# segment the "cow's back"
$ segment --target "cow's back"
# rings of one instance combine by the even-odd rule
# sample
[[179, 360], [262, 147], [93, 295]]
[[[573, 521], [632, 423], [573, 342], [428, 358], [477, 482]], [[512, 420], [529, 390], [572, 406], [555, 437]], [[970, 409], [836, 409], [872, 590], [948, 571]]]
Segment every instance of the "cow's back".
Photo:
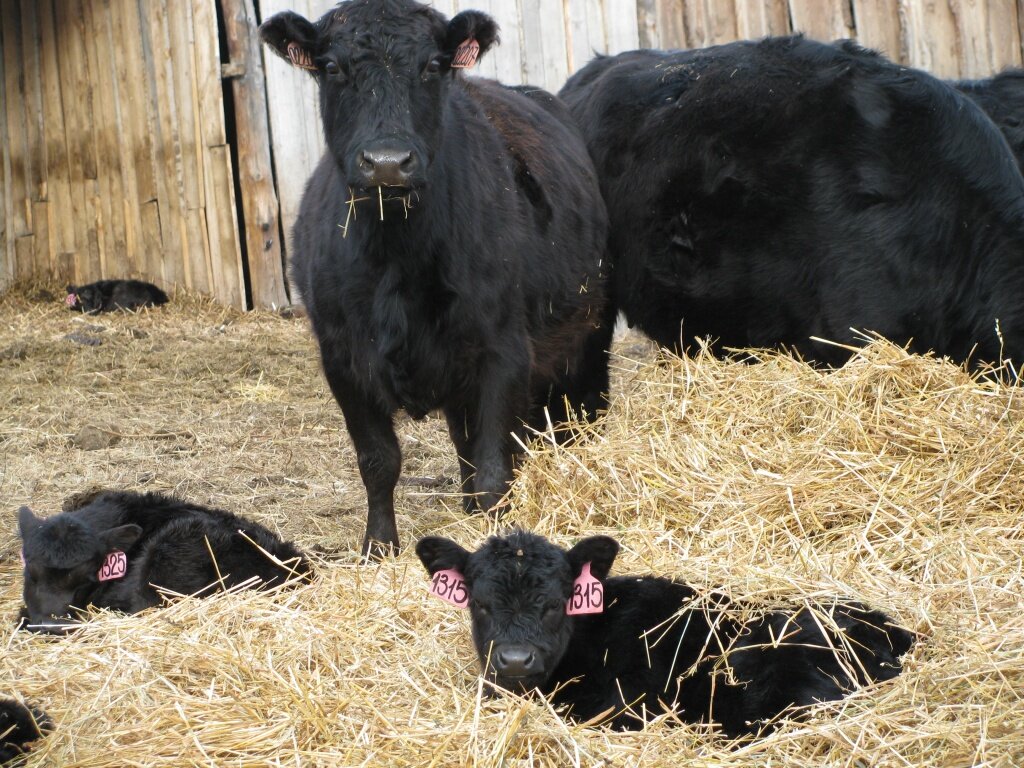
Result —
[[985, 360], [998, 358], [997, 316], [1008, 342], [1019, 348], [1024, 334], [1015, 296], [1024, 285], [1019, 255], [1024, 247], [1024, 183], [997, 129], [976, 106], [944, 83], [849, 44], [826, 45], [794, 37], [735, 43], [697, 51], [639, 51], [597, 60], [572, 77], [561, 92], [580, 124], [599, 172], [609, 214], [614, 298], [630, 320], [667, 347], [685, 345], [696, 337], [711, 336], [726, 346], [793, 346], [814, 360], [839, 361], [847, 352], [808, 341], [811, 336], [852, 341], [850, 327], [864, 328], [964, 359], [977, 342]]

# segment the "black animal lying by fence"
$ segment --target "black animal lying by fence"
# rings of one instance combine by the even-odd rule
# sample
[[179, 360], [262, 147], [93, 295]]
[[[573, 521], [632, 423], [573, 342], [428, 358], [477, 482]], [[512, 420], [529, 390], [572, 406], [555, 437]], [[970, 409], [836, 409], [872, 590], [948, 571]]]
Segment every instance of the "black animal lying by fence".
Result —
[[38, 517], [27, 507], [21, 507], [18, 518], [24, 564], [24, 607], [21, 619], [28, 629], [40, 632], [61, 633], [73, 627], [75, 611], [92, 606], [134, 613], [162, 602], [158, 587], [180, 596], [247, 586], [262, 589], [311, 572], [307, 559], [292, 543], [281, 540], [261, 525], [238, 516], [155, 493], [103, 492], [80, 508], [43, 519]]
[[848, 41], [825, 45], [796, 36], [733, 43], [692, 51], [636, 51], [593, 60], [569, 79], [560, 93], [578, 121], [596, 165], [610, 217], [611, 307], [662, 345], [679, 350], [706, 336], [721, 347], [788, 347], [819, 363], [841, 364], [861, 339], [851, 328], [878, 333], [901, 344], [974, 363], [1024, 359], [1024, 180], [1002, 134], [980, 108], [949, 84], [920, 71], [897, 65]]
[[30, 751], [30, 743], [40, 738], [52, 728], [52, 723], [44, 713], [11, 698], [0, 697], [0, 764], [5, 764]]
[[65, 303], [69, 309], [89, 314], [118, 310], [133, 310], [143, 307], [163, 305], [169, 301], [165, 292], [153, 284], [138, 280], [102, 280], [82, 286], [68, 285]]
[[638, 729], [649, 718], [670, 710], [687, 722], [715, 722], [727, 736], [751, 735], [773, 729], [775, 719], [792, 708], [841, 698], [855, 687], [896, 677], [901, 670], [900, 658], [912, 645], [912, 634], [891, 624], [886, 615], [852, 602], [771, 612], [749, 620], [736, 619], [739, 607], [717, 593], [704, 599], [687, 585], [656, 577], [607, 577], [619, 545], [607, 536], [590, 536], [566, 552], [534, 533], [515, 532], [505, 537], [492, 537], [473, 554], [447, 538], [429, 537], [420, 540], [415, 550], [432, 577], [431, 593], [471, 611], [473, 639], [486, 677], [503, 688], [518, 692], [539, 689], [576, 722], [598, 721], [622, 729]]
[[448, 20], [434, 9], [410, 0], [350, 0], [312, 22], [293, 12], [275, 14], [260, 26], [262, 40], [283, 58], [309, 71], [318, 83], [327, 153], [309, 180], [294, 230], [291, 269], [320, 347], [325, 376], [344, 414], [367, 492], [368, 516], [363, 551], [377, 553], [398, 546], [393, 494], [402, 461], [392, 417], [401, 408], [416, 418], [443, 409], [458, 457], [467, 509], [493, 509], [507, 489], [524, 421], [543, 428], [545, 406], [559, 422], [570, 408], [593, 415], [603, 404], [608, 381], [606, 344], [592, 340], [604, 305], [603, 259], [608, 224], [595, 173], [579, 132], [564, 106], [540, 89], [507, 88], [493, 81], [461, 75], [497, 41], [497, 24], [483, 12], [465, 11]]

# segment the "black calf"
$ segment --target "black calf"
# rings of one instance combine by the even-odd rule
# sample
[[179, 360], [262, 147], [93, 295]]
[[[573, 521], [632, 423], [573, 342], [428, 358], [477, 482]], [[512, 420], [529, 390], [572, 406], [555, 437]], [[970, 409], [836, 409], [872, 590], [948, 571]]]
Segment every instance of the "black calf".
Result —
[[0, 764], [5, 764], [30, 751], [30, 743], [37, 740], [52, 729], [52, 723], [45, 714], [14, 699], [0, 697]]
[[65, 303], [70, 310], [91, 314], [121, 309], [132, 310], [142, 307], [163, 305], [168, 302], [168, 297], [161, 289], [150, 283], [133, 279], [127, 280], [102, 280], [89, 284], [80, 286], [68, 285]]
[[24, 572], [24, 598], [23, 621], [34, 631], [60, 633], [72, 627], [74, 610], [92, 606], [134, 613], [162, 602], [158, 587], [180, 595], [245, 586], [267, 587], [311, 571], [308, 562], [295, 546], [276, 537], [263, 526], [221, 510], [211, 509], [154, 493], [104, 492], [79, 509], [40, 519], [26, 506], [19, 510], [19, 529], [23, 544]]
[[533, 534], [517, 531], [505, 537], [492, 537], [473, 554], [448, 539], [427, 536], [417, 544], [417, 554], [433, 578], [431, 593], [471, 610], [473, 639], [487, 679], [517, 693], [537, 688], [576, 721], [598, 720], [619, 729], [637, 729], [649, 718], [670, 710], [689, 723], [715, 722], [728, 737], [770, 731], [774, 720], [790, 708], [838, 699], [859, 686], [896, 677], [901, 670], [900, 657], [911, 648], [912, 634], [891, 624], [885, 615], [856, 603], [836, 602], [814, 610], [804, 607], [740, 622], [726, 597], [715, 594], [704, 600], [687, 585], [656, 577], [607, 577], [619, 545], [607, 536], [589, 537], [566, 551]]

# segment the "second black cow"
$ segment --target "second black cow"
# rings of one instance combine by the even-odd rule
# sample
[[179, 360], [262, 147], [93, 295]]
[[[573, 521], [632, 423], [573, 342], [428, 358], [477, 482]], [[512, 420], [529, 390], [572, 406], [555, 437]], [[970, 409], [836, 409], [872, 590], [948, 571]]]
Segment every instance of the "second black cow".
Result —
[[1024, 361], [1024, 181], [1001, 133], [979, 107], [951, 86], [923, 72], [897, 65], [850, 42], [823, 44], [796, 36], [741, 42], [690, 51], [637, 51], [594, 60], [570, 78], [560, 93], [578, 120], [599, 173], [610, 218], [613, 307], [665, 347], [688, 348], [697, 338], [710, 337], [721, 347], [788, 347], [819, 363], [840, 364], [850, 356], [849, 347], [817, 342], [814, 338], [857, 344], [855, 329], [878, 333], [916, 351], [931, 350], [959, 361], [998, 363], [1002, 356]]
[[467, 508], [489, 510], [499, 502], [511, 478], [516, 440], [524, 422], [543, 426], [545, 405], [557, 421], [570, 408], [594, 414], [607, 388], [607, 360], [602, 341], [592, 341], [605, 302], [601, 264], [606, 243], [607, 219], [593, 167], [580, 136], [565, 108], [546, 92], [463, 76], [462, 72], [497, 42], [497, 24], [483, 12], [463, 11], [451, 19], [413, 0], [350, 0], [313, 22], [293, 12], [278, 13], [261, 26], [262, 39], [284, 58], [309, 71], [317, 82], [327, 151], [309, 181], [294, 230], [291, 269], [319, 344], [325, 376], [344, 414], [369, 500], [364, 552], [377, 553], [398, 546], [393, 497], [402, 458], [392, 419], [400, 408], [417, 418], [442, 409], [458, 456]]
[[574, 721], [597, 722], [621, 729], [636, 729], [655, 716], [671, 711], [689, 723], [717, 723], [728, 737], [771, 731], [777, 718], [793, 708], [839, 699], [859, 686], [896, 677], [901, 671], [900, 657], [910, 649], [914, 637], [882, 614], [855, 603], [835, 602], [827, 606], [772, 612], [747, 620], [739, 619], [740, 608], [718, 593], [702, 598], [690, 586], [658, 577], [608, 577], [619, 544], [607, 536], [590, 536], [566, 551], [536, 535], [519, 531], [503, 537], [492, 537], [472, 554], [451, 540], [428, 536], [417, 543], [417, 554], [432, 577], [431, 593], [471, 611], [474, 643], [486, 677], [503, 688], [518, 692], [540, 689]]

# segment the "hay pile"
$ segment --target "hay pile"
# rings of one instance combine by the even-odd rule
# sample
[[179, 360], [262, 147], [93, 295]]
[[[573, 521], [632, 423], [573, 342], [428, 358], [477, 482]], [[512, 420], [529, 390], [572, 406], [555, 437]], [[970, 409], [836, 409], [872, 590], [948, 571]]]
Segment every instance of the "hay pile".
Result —
[[[768, 604], [842, 595], [882, 608], [923, 635], [899, 679], [816, 710], [810, 722], [785, 724], [774, 736], [736, 749], [692, 729], [657, 722], [640, 734], [619, 734], [567, 726], [537, 701], [480, 698], [466, 615], [426, 596], [426, 577], [409, 546], [397, 560], [366, 566], [354, 557], [363, 529], [363, 492], [339, 412], [326, 391], [304, 323], [264, 313], [241, 315], [180, 295], [165, 310], [85, 319], [17, 292], [0, 298], [0, 494], [11, 513], [0, 543], [0, 615], [14, 616], [20, 587], [12, 512], [23, 502], [52, 513], [73, 493], [104, 486], [167, 490], [251, 516], [322, 554], [315, 583], [270, 594], [243, 593], [180, 603], [136, 617], [100, 616], [72, 637], [55, 640], [4, 631], [3, 688], [44, 705], [58, 725], [27, 765], [91, 766], [269, 765], [508, 766], [901, 766], [1024, 765], [1024, 607], [1020, 389], [971, 379], [958, 368], [877, 343], [840, 371], [820, 372], [775, 354], [749, 365], [703, 357], [652, 361], [642, 345], [618, 360], [613, 407], [599, 430], [586, 429], [574, 445], [555, 448], [535, 444], [513, 491], [513, 509], [504, 522], [527, 526], [567, 544], [581, 534], [611, 533], [625, 546], [614, 573], [658, 571]], [[437, 531], [473, 546], [496, 527], [484, 519], [463, 517], [451, 478], [457, 473], [441, 420], [399, 424], [406, 461], [398, 501], [403, 542]], [[109, 447], [78, 448], [87, 425], [117, 436]], [[72, 330], [103, 339], [97, 347], [64, 338]]]

